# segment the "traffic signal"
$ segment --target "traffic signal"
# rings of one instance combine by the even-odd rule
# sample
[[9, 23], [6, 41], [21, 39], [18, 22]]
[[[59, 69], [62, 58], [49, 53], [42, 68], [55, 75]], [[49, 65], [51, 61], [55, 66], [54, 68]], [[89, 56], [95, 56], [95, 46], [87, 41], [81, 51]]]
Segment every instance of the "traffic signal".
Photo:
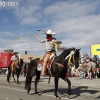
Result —
[[27, 55], [27, 51], [25, 51], [26, 56]]

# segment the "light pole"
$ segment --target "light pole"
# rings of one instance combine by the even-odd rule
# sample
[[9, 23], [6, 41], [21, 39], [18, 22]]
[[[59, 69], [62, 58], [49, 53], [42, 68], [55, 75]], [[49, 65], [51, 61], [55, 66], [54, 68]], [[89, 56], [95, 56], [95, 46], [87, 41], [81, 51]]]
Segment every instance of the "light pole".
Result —
[[26, 36], [32, 35], [34, 34], [26, 34], [22, 36], [15, 39], [7, 49], [7, 50], [10, 49], [11, 49], [11, 48], [17, 41]]
[[[7, 50], [12, 48], [15, 43], [20, 39], [26, 36], [32, 35], [34, 34], [26, 34], [22, 36], [15, 39], [11, 44], [11, 45], [8, 46]], [[1, 58], [0, 59], [0, 63], [6, 54], [5, 52], [4, 56], [3, 54]]]

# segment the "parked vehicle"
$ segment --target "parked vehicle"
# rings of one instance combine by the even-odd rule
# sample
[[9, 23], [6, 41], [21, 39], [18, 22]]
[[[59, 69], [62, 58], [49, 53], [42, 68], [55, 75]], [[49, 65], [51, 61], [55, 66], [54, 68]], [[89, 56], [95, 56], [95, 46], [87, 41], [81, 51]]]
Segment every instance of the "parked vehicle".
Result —
[[0, 68], [8, 68], [11, 63], [11, 59], [10, 61], [12, 55], [12, 51], [13, 52], [15, 51], [12, 49], [7, 49], [9, 50], [5, 50], [1, 52], [0, 53]]

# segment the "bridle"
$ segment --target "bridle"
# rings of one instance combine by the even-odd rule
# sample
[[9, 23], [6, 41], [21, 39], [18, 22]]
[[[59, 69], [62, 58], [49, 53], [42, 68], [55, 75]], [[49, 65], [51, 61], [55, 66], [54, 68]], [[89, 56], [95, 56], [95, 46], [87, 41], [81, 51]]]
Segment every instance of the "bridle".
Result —
[[[67, 57], [67, 61], [63, 56], [62, 54], [62, 57], [63, 61], [67, 64], [71, 64], [71, 63], [75, 64], [75, 54], [76, 50], [75, 48], [73, 56], [72, 54], [67, 55], [66, 59]], [[55, 64], [60, 65], [58, 66], [64, 67], [61, 63], [55, 62]], [[72, 58], [72, 63], [71, 61]]]
[[[75, 64], [75, 56], [76, 48], [74, 51], [74, 54], [69, 54], [68, 57], [69, 55], [68, 59], [68, 63], [73, 63]], [[71, 61], [72, 58], [72, 62]]]

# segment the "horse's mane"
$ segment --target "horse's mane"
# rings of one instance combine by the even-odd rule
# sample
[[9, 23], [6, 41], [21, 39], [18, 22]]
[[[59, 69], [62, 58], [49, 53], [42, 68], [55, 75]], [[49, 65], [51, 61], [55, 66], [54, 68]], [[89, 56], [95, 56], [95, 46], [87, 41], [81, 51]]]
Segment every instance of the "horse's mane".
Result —
[[77, 49], [73, 47], [74, 48], [68, 48], [63, 51], [58, 57], [59, 58], [63, 58], [61, 57], [65, 58], [68, 54], [69, 55], [72, 50], [76, 51], [75, 52], [74, 56], [77, 58], [81, 57], [80, 56], [80, 49]]
[[76, 49], [75, 52], [74, 56], [75, 54], [75, 57], [79, 58], [80, 56], [80, 49]]
[[37, 64], [37, 63], [40, 58], [36, 58], [34, 59], [30, 62], [30, 66], [33, 66], [31, 67], [35, 66], [36, 68]]
[[73, 49], [74, 51], [77, 50], [73, 47], [74, 48], [68, 48], [63, 51], [59, 56], [63, 56], [61, 55], [65, 56], [69, 54], [70, 54], [70, 53]]

